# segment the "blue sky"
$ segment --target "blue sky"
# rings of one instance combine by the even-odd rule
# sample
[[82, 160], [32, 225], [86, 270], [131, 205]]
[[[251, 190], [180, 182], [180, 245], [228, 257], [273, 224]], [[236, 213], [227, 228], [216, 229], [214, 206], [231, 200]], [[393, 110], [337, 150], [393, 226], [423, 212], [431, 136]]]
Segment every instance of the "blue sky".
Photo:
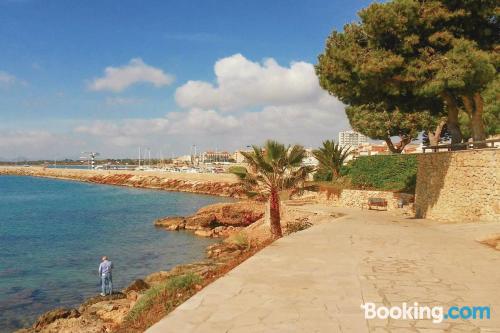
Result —
[[[234, 149], [272, 137], [291, 143], [318, 144], [327, 136], [335, 138], [339, 129], [348, 127], [341, 105], [333, 97], [325, 96], [312, 80], [312, 67], [329, 33], [356, 19], [356, 12], [370, 1], [223, 1], [219, 0], [179, 1], [82, 1], [0, 0], [0, 157], [60, 158], [78, 156], [81, 150], [97, 150], [110, 157], [133, 156], [140, 146], [175, 154], [186, 153], [193, 143], [204, 149]], [[105, 73], [106, 67], [115, 74]]]

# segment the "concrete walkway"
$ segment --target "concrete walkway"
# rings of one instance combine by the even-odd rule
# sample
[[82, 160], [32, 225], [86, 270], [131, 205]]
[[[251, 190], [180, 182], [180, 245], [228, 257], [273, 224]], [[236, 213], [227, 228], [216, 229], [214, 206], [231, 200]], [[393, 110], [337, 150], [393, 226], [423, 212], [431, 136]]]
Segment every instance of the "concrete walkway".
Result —
[[[348, 214], [277, 241], [201, 291], [147, 331], [148, 333], [185, 332], [209, 333], [214, 332], [403, 332], [500, 332], [500, 252], [475, 242], [474, 237], [500, 231], [500, 223], [456, 225], [437, 225], [429, 221], [400, 218], [384, 212], [363, 211], [312, 205], [304, 208], [323, 213], [332, 210]], [[366, 301], [388, 306], [417, 302], [423, 305], [441, 305], [446, 308], [453, 305], [491, 305], [491, 319], [468, 321], [448, 319], [436, 325], [429, 320], [365, 320], [360, 305]]]

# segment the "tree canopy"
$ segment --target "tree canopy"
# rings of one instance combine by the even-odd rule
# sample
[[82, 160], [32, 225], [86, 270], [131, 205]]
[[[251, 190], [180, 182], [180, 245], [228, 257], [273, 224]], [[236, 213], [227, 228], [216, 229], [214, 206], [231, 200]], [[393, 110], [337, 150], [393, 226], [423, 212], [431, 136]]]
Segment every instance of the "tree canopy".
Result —
[[325, 140], [319, 148], [313, 151], [313, 154], [319, 163], [320, 169], [329, 170], [332, 174], [332, 181], [339, 177], [340, 173], [340, 170], [350, 153], [350, 147], [344, 147], [332, 140]]
[[[483, 140], [486, 134], [483, 120], [484, 102], [482, 93], [495, 78], [498, 68], [498, 31], [497, 2], [488, 0], [394, 0], [386, 3], [374, 3], [359, 12], [360, 21], [346, 25], [341, 32], [333, 31], [326, 43], [325, 51], [319, 56], [316, 71], [322, 87], [351, 107], [349, 119], [354, 119], [354, 113], [360, 112], [366, 120], [369, 113], [383, 112], [386, 116], [393, 113], [425, 113], [437, 119], [447, 116], [447, 127], [455, 142], [460, 141], [459, 112], [462, 108], [469, 116], [474, 140]], [[415, 130], [407, 126], [410, 122], [402, 122], [399, 127], [402, 132]], [[384, 117], [374, 114], [372, 121], [382, 121]], [[381, 122], [375, 127], [382, 128]]]
[[240, 177], [243, 184], [247, 189], [249, 193], [259, 194], [268, 198], [270, 203], [270, 215], [271, 231], [274, 238], [282, 237], [282, 233], [280, 221], [280, 203], [279, 192], [290, 189], [297, 190], [306, 179], [312, 168], [308, 166], [303, 166], [302, 162], [305, 157], [305, 150], [301, 145], [286, 146], [273, 140], [267, 140], [263, 147], [253, 146], [253, 152], [242, 152], [251, 170], [244, 169], [234, 173]]

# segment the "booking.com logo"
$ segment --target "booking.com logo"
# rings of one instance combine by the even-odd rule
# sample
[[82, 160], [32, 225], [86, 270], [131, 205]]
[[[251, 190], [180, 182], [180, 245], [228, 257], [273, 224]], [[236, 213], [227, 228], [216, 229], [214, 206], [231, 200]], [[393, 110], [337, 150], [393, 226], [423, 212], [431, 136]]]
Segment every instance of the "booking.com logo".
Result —
[[490, 319], [491, 311], [489, 306], [451, 306], [446, 312], [442, 306], [434, 306], [432, 307], [420, 305], [416, 302], [411, 305], [404, 303], [400, 306], [394, 306], [390, 307], [382, 306], [378, 306], [374, 303], [366, 303], [361, 305], [361, 307], [364, 311], [365, 319], [388, 319], [386, 318], [397, 319], [417, 320], [424, 319], [432, 319], [432, 323], [440, 323], [447, 319], [457, 320], [458, 319]]

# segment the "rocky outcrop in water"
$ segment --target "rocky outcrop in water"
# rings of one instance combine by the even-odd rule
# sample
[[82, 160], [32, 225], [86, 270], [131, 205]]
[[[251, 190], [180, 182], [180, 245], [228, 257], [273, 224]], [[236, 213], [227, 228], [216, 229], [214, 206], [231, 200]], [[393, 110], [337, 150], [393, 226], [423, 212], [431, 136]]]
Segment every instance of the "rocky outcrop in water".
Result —
[[155, 226], [165, 228], [169, 230], [192, 230], [196, 235], [204, 237], [225, 237], [250, 225], [264, 216], [265, 204], [257, 201], [242, 201], [234, 203], [219, 203], [203, 207], [193, 215], [188, 217], [167, 217], [155, 221]]

